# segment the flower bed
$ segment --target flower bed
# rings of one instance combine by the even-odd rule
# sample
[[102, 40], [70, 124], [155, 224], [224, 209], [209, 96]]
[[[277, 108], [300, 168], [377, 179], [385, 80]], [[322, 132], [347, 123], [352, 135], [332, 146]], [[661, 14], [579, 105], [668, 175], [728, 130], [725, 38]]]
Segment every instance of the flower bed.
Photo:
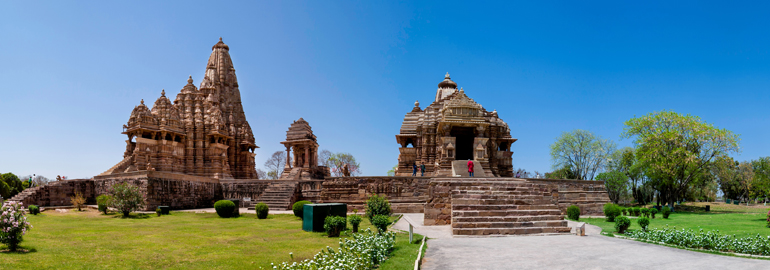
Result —
[[296, 270], [303, 269], [344, 269], [357, 270], [374, 269], [380, 263], [386, 260], [388, 256], [395, 244], [395, 233], [391, 232], [387, 232], [383, 234], [377, 234], [368, 229], [362, 233], [353, 235], [353, 239], [344, 239], [340, 240], [340, 247], [336, 252], [330, 247], [317, 254], [311, 259], [291, 263], [285, 262], [272, 268], [276, 269]]
[[647, 231], [637, 230], [627, 233], [628, 236], [637, 240], [670, 244], [682, 247], [689, 248], [711, 250], [723, 252], [730, 252], [757, 255], [770, 256], [770, 236], [764, 237], [757, 235], [753, 237], [736, 238], [734, 235], [723, 235], [716, 231], [710, 231], [704, 232], [703, 228], [698, 231], [690, 229], [682, 229], [677, 231], [675, 227], [672, 229], [651, 229]]

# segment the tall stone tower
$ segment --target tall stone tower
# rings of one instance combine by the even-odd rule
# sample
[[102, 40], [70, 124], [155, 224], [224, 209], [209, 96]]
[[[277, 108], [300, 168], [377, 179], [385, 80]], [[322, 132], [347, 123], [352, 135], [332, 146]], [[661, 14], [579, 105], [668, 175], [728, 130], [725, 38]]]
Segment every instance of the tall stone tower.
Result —
[[205, 74], [199, 88], [194, 87], [191, 76], [172, 104], [163, 91], [150, 110], [143, 101], [135, 107], [123, 132], [128, 136], [126, 151], [122, 161], [101, 175], [105, 175], [142, 170], [155, 170], [226, 179], [257, 179], [254, 156], [257, 146], [250, 126], [245, 117], [241, 101], [239, 88], [228, 46], [220, 40], [213, 47], [206, 68]]

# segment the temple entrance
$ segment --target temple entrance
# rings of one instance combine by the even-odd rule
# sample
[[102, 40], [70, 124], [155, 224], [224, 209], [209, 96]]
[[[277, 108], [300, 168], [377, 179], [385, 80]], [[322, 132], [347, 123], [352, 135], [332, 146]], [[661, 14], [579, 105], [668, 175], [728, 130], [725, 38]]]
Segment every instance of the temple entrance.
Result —
[[449, 135], [456, 138], [456, 153], [455, 160], [473, 160], [473, 144], [475, 136], [474, 129], [473, 127], [452, 127]]

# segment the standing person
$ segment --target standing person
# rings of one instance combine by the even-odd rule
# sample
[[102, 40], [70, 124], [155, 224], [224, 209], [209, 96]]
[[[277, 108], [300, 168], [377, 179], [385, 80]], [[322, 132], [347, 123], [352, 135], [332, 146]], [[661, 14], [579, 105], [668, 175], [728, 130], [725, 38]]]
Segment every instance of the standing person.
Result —
[[421, 176], [424, 176], [425, 170], [425, 166], [423, 162], [421, 162], [420, 169], [421, 172]]
[[417, 168], [416, 163], [413, 163], [413, 172], [412, 176], [416, 176]]
[[469, 160], [467, 164], [468, 168], [469, 176], [472, 177], [474, 176], [474, 164], [472, 160]]

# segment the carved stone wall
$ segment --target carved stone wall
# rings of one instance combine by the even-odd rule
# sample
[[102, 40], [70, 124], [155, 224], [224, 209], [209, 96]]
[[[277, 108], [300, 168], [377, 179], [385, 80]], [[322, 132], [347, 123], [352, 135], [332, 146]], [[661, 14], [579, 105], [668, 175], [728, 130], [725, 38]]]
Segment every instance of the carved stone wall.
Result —
[[108, 193], [111, 187], [116, 184], [127, 182], [139, 187], [145, 198], [145, 208], [142, 210], [151, 211], [162, 205], [169, 206], [173, 209], [179, 209], [202, 208], [211, 207], [216, 200], [222, 199], [222, 187], [216, 179], [205, 177], [163, 172], [151, 171], [139, 171], [135, 172], [95, 177], [94, 182], [96, 194], [104, 194]]
[[86, 200], [86, 204], [95, 204], [95, 193], [93, 180], [89, 179], [75, 179], [53, 182], [43, 186], [34, 187], [24, 191], [18, 195], [10, 199], [11, 200], [22, 202], [26, 206], [30, 205], [47, 206], [63, 206], [72, 205], [70, 198], [74, 196], [76, 192], [81, 193]]
[[391, 203], [392, 211], [398, 213], [422, 213], [425, 203], [428, 199], [428, 186], [431, 180], [429, 177], [335, 177], [328, 178], [323, 182], [320, 194], [320, 198], [323, 203], [339, 202], [348, 204], [348, 210], [357, 209], [363, 212], [366, 199], [374, 194], [385, 195]]

